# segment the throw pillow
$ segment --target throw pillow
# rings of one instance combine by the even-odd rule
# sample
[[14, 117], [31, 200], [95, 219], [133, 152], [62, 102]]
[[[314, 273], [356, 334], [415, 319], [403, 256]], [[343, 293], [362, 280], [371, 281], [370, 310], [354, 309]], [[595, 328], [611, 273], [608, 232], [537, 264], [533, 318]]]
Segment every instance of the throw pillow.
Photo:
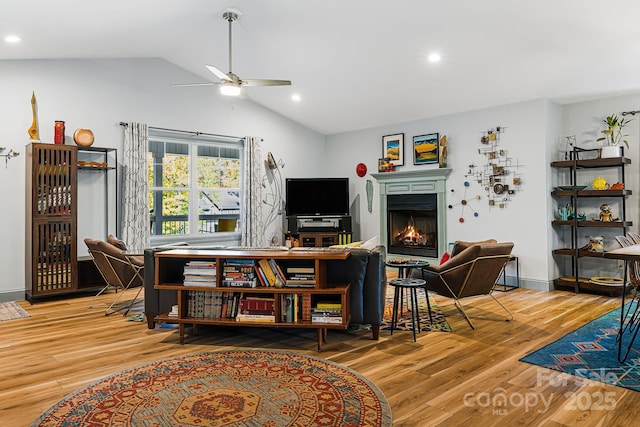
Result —
[[442, 256], [440, 260], [440, 265], [441, 265], [449, 259], [450, 259], [450, 254], [446, 252], [442, 255]]
[[360, 247], [363, 243], [363, 241], [357, 241], [355, 242], [354, 242], [346, 244], [331, 245], [330, 248], [349, 248]]
[[364, 249], [372, 250], [377, 246], [379, 245], [379, 238], [377, 235], [364, 242], [359, 246]]

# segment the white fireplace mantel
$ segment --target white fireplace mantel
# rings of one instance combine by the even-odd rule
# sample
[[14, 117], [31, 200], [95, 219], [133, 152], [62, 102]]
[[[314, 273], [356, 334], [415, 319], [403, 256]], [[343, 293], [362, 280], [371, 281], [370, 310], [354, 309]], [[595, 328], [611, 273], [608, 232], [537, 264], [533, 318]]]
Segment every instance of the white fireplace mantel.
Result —
[[400, 171], [371, 174], [379, 183], [380, 219], [380, 241], [388, 250], [387, 237], [388, 214], [387, 211], [387, 195], [420, 194], [436, 194], [438, 207], [437, 217], [438, 231], [438, 238], [437, 247], [438, 253], [444, 253], [447, 248], [446, 217], [446, 180], [452, 170], [451, 168], [439, 168], [435, 169], [426, 169], [406, 171]]

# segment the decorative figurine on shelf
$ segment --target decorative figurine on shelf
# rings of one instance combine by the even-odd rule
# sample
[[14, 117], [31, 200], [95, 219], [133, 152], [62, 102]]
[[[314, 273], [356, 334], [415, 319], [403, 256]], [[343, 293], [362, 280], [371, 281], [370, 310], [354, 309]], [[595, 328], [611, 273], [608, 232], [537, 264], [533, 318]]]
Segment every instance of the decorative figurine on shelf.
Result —
[[609, 186], [605, 178], [599, 176], [595, 178], [594, 178], [592, 182], [592, 188], [595, 190], [605, 190], [609, 188]]
[[559, 207], [558, 210], [558, 218], [563, 221], [567, 221], [569, 218], [569, 212], [567, 208], [568, 207]]
[[30, 136], [31, 142], [40, 142], [39, 137], [39, 131], [37, 121], [37, 107], [35, 95], [35, 92], [32, 92], [31, 102], [32, 110], [32, 114], [33, 118], [31, 127], [28, 129], [28, 133]]
[[54, 144], [59, 145], [63, 145], [65, 142], [65, 122], [60, 120], [56, 120], [54, 124]]
[[576, 135], [573, 135], [565, 137], [565, 149], [564, 160], [570, 160], [570, 153], [576, 145]]
[[439, 145], [439, 167], [443, 168], [446, 167], [447, 163], [447, 136], [443, 134], [440, 138]]
[[607, 204], [601, 204], [600, 209], [599, 220], [603, 222], [611, 222], [616, 221], [619, 219], [617, 218], [613, 219], [613, 213], [612, 213], [609, 205]]
[[622, 190], [625, 188], [624, 183], [620, 182], [616, 182], [616, 183], [610, 185], [609, 189], [612, 190]]
[[604, 244], [603, 240], [604, 240], [602, 236], [588, 236], [587, 238], [589, 239], [588, 243], [580, 249], [590, 252], [604, 253]]

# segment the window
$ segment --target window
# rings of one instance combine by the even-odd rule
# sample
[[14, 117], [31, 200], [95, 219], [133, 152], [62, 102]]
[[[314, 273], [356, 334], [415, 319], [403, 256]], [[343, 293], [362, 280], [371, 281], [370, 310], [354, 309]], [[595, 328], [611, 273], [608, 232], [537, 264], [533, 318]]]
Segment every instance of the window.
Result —
[[208, 139], [201, 135], [185, 137], [150, 131], [149, 138], [148, 169], [151, 236], [171, 236], [194, 237], [219, 232], [233, 232], [239, 229], [242, 189], [241, 185], [242, 175], [241, 171], [243, 146], [239, 141], [229, 142]]

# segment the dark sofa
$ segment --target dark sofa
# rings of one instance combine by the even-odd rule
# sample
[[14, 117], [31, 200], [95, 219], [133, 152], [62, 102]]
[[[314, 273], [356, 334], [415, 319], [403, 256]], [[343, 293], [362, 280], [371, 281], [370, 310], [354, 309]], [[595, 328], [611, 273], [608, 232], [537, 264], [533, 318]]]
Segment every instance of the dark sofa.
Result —
[[[385, 268], [386, 254], [384, 246], [380, 245], [371, 250], [356, 248], [350, 248], [351, 256], [343, 261], [328, 261], [327, 275], [329, 283], [350, 283], [351, 325], [365, 324], [371, 325], [373, 339], [377, 340], [379, 336], [379, 330], [382, 323], [386, 292], [386, 272]], [[158, 290], [154, 288], [154, 281], [155, 263], [154, 254], [159, 251], [172, 249], [171, 245], [164, 247], [145, 249], [144, 287], [145, 291], [144, 301], [145, 305], [145, 316], [150, 330], [155, 327], [154, 317], [159, 314], [169, 312], [176, 301], [176, 291]]]

